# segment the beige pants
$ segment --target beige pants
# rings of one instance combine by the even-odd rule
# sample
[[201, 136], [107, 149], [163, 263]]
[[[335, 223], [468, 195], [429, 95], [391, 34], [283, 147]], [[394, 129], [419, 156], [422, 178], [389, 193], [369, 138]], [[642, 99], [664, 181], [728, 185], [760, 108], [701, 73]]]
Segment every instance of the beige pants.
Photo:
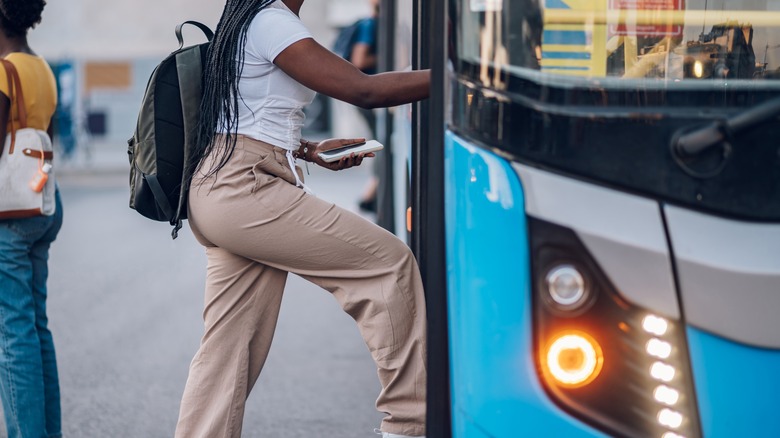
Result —
[[[422, 285], [417, 264], [408, 247], [393, 235], [356, 215], [306, 193], [295, 185], [295, 179], [283, 150], [240, 135], [233, 156], [216, 178], [203, 179], [202, 173], [193, 180], [189, 200], [190, 225], [198, 241], [206, 247], [208, 261], [204, 314], [205, 331], [200, 347], [191, 364], [176, 431], [176, 437], [240, 437], [245, 402], [264, 364], [272, 341], [288, 271], [294, 273], [331, 292], [346, 312], [354, 318], [377, 366], [382, 389], [376, 403], [377, 409], [387, 414], [381, 425], [382, 431], [419, 437], [425, 433], [426, 372], [426, 313]], [[209, 169], [213, 162], [208, 159], [202, 168]]]

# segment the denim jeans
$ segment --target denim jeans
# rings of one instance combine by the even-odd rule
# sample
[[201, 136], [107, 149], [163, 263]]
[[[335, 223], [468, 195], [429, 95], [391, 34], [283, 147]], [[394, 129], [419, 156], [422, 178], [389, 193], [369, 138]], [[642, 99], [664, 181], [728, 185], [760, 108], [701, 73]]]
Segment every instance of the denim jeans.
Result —
[[52, 335], [47, 326], [46, 304], [47, 292], [46, 284], [48, 273], [47, 261], [50, 244], [55, 238], [62, 224], [62, 206], [57, 192], [57, 206], [55, 215], [20, 219], [0, 220], [0, 391], [9, 438], [36, 438], [61, 436], [61, 421], [59, 383]]

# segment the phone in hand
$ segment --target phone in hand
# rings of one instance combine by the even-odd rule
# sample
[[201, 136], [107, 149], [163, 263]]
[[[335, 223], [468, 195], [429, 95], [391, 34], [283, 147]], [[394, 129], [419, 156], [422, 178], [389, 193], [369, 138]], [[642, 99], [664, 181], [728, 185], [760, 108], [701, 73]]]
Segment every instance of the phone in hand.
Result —
[[375, 140], [369, 140], [364, 142], [347, 145], [342, 147], [321, 152], [318, 153], [319, 157], [324, 161], [330, 163], [338, 160], [353, 153], [356, 155], [363, 153], [367, 153], [377, 151], [383, 149], [383, 145]]

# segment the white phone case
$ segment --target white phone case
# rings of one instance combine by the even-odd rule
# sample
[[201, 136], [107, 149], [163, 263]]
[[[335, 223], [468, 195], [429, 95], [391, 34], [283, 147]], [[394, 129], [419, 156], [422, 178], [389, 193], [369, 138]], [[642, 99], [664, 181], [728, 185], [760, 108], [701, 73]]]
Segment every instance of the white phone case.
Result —
[[333, 162], [338, 160], [353, 153], [357, 155], [361, 153], [367, 153], [377, 151], [383, 149], [383, 145], [375, 140], [369, 140], [364, 143], [346, 146], [339, 148], [319, 153], [318, 156], [326, 162]]

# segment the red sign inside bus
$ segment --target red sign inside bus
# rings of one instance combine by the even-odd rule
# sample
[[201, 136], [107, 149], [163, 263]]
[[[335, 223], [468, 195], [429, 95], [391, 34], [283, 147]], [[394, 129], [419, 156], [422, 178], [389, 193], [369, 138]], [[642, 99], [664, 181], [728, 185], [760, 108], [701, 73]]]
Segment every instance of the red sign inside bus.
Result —
[[613, 11], [617, 10], [626, 11], [626, 19], [623, 23], [609, 26], [610, 35], [616, 36], [638, 36], [642, 37], [663, 36], [681, 37], [683, 34], [683, 28], [682, 24], [675, 24], [670, 22], [666, 22], [660, 13], [658, 19], [658, 24], [631, 24], [631, 11], [676, 11], [685, 9], [685, 0], [609, 0], [609, 9]]

